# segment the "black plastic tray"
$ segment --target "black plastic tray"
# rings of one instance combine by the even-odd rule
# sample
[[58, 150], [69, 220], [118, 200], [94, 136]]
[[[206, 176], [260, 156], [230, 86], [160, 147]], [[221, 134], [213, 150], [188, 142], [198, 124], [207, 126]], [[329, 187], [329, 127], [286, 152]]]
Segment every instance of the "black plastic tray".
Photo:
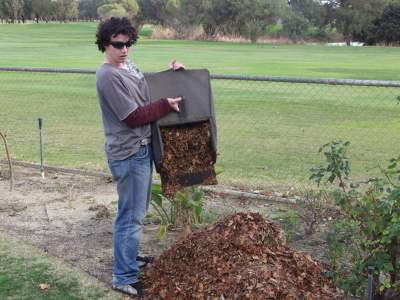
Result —
[[180, 104], [180, 113], [172, 111], [162, 118], [152, 124], [152, 141], [154, 160], [157, 172], [160, 172], [164, 151], [160, 131], [160, 127], [165, 126], [178, 125], [203, 121], [209, 121], [211, 126], [211, 145], [214, 152], [214, 157], [216, 157], [217, 147], [217, 133], [214, 109], [210, 80], [210, 75], [208, 70], [204, 69], [198, 70], [186, 70], [174, 71], [170, 70], [157, 73], [146, 74], [145, 77], [149, 86], [151, 100], [157, 100], [161, 98], [181, 96], [183, 99]]

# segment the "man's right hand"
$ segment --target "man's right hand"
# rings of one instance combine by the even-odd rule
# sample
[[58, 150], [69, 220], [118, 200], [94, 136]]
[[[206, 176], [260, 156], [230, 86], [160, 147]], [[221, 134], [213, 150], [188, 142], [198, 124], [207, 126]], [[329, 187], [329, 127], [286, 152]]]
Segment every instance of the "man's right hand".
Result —
[[176, 61], [176, 59], [173, 59], [170, 63], [170, 68], [174, 71], [185, 70], [185, 66], [181, 63]]
[[177, 112], [179, 112], [179, 103], [182, 99], [182, 97], [177, 97], [175, 98], [167, 98], [167, 100], [171, 108]]

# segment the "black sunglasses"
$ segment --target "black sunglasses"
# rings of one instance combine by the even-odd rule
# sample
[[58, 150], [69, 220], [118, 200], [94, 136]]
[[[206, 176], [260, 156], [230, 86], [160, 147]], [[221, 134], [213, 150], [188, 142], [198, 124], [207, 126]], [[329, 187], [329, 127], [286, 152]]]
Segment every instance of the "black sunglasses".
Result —
[[132, 46], [133, 45], [133, 41], [132, 40], [128, 40], [128, 41], [124, 43], [125, 42], [117, 41], [110, 41], [110, 46], [111, 44], [114, 48], [119, 49], [123, 49], [124, 47], [124, 46], [128, 48]]

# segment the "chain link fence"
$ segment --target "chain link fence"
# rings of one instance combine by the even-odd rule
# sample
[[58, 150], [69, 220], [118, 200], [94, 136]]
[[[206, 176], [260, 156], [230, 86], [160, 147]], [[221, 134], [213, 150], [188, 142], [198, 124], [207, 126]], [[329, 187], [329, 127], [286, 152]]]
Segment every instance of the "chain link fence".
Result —
[[[218, 133], [218, 152], [217, 167], [221, 172], [218, 180], [224, 184], [252, 189], [300, 187], [308, 183], [309, 169], [321, 163], [322, 158], [318, 150], [321, 145], [336, 139], [351, 141], [349, 156], [352, 163], [352, 178], [359, 179], [374, 176], [389, 159], [400, 154], [400, 82], [289, 78], [212, 75], [212, 85]], [[29, 68], [0, 68], [0, 131], [6, 134], [12, 158], [18, 161], [40, 163], [38, 118], [43, 118], [44, 161], [46, 165], [97, 171], [108, 171], [103, 149], [104, 140], [100, 113], [95, 88], [95, 70], [73, 70]], [[4, 152], [0, 150], [0, 160], [6, 157]]]

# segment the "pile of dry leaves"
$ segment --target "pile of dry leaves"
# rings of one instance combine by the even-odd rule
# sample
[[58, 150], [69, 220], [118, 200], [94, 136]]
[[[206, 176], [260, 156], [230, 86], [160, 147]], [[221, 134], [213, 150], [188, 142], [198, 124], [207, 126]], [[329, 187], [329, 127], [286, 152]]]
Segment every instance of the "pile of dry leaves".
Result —
[[276, 224], [263, 218], [259, 213], [246, 212], [230, 216], [215, 224], [194, 232], [177, 242], [153, 262], [143, 273], [143, 278], [146, 287], [145, 294], [145, 299], [233, 299], [340, 299], [340, 291], [335, 288], [332, 282], [325, 277], [323, 268], [308, 256], [293, 250], [286, 246], [283, 233]]
[[210, 126], [210, 122], [198, 122], [189, 124], [161, 127], [160, 130], [164, 151], [163, 159], [160, 173], [162, 185], [162, 191], [165, 196], [172, 197], [179, 190], [186, 186], [191, 186], [197, 184], [203, 184], [208, 185], [217, 184], [214, 168], [215, 158], [215, 152], [212, 148], [211, 143]]

